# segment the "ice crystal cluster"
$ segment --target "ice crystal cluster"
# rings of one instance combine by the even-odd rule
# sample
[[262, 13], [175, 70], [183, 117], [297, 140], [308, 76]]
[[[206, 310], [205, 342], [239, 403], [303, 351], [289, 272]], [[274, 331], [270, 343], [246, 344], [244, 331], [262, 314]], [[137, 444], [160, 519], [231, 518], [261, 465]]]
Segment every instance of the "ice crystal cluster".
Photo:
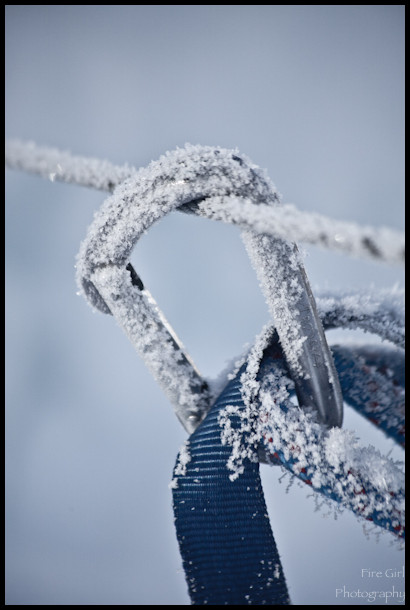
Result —
[[[294, 385], [282, 360], [268, 361], [261, 367], [263, 353], [272, 339], [274, 328], [268, 326], [262, 332], [249, 352], [241, 379], [241, 392], [245, 408], [236, 405], [228, 406], [219, 414], [222, 442], [232, 448], [227, 465], [232, 481], [241, 476], [246, 458], [253, 461], [260, 459], [262, 447], [265, 460], [272, 463], [279, 463], [317, 491], [358, 515], [401, 535], [404, 529], [404, 466], [384, 456], [372, 446], [364, 447], [359, 444], [354, 432], [346, 429], [334, 428], [328, 429], [319, 423], [314, 409], [302, 409], [290, 399]], [[370, 295], [341, 295], [319, 300], [319, 307], [323, 321], [328, 325], [361, 328], [401, 345], [404, 337], [403, 314], [403, 293], [394, 289], [388, 297], [387, 291], [375, 296], [372, 305]], [[372, 367], [366, 367], [363, 384], [367, 382], [367, 392], [373, 392], [372, 400], [379, 399], [382, 412], [388, 402], [403, 398], [403, 388], [393, 388], [391, 381], [392, 372], [381, 375]], [[404, 413], [400, 411], [398, 417], [386, 423], [397, 426], [402, 425]], [[359, 399], [365, 402], [369, 399], [364, 391]]]

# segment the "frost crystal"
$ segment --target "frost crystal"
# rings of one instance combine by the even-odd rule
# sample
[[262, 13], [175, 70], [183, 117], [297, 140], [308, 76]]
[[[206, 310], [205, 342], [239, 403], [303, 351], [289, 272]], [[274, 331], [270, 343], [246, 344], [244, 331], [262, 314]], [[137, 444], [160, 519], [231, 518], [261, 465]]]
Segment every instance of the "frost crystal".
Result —
[[191, 457], [189, 449], [189, 440], [185, 441], [180, 450], [175, 468], [174, 469], [174, 477], [169, 485], [169, 488], [174, 489], [178, 487], [178, 476], [185, 476], [187, 464], [191, 461]]
[[376, 291], [372, 290], [356, 293], [344, 292], [328, 294], [322, 293], [316, 298], [318, 310], [324, 325], [328, 328], [340, 327], [354, 329], [358, 328], [364, 331], [374, 333], [404, 349], [405, 333], [404, 300], [404, 291], [394, 285], [393, 289]]
[[[249, 353], [244, 372], [241, 377], [241, 392], [245, 407], [227, 407], [219, 413], [222, 442], [232, 447], [227, 466], [232, 472], [230, 478], [234, 480], [243, 473], [245, 459], [255, 460], [263, 447], [265, 460], [273, 464], [281, 463], [288, 470], [329, 499], [334, 500], [342, 507], [351, 509], [355, 514], [402, 535], [404, 527], [404, 473], [401, 464], [383, 456], [373, 446], [361, 447], [352, 431], [338, 428], [327, 429], [319, 423], [314, 410], [302, 409], [292, 403], [291, 394], [294, 386], [281, 359], [266, 359], [261, 367], [263, 353], [273, 338], [274, 329], [266, 327], [256, 340]], [[346, 297], [333, 297], [321, 311], [323, 318], [330, 317], [332, 324], [357, 325], [358, 319], [371, 332], [377, 332], [381, 320], [389, 318], [389, 330], [384, 334], [400, 342], [400, 320], [403, 315], [396, 310], [385, 294], [370, 311], [370, 305], [360, 320], [356, 308], [361, 298], [351, 299], [345, 308]], [[381, 420], [386, 410], [386, 402], [396, 400], [389, 378], [389, 370], [385, 371], [383, 376], [371, 367], [367, 367], [363, 378], [368, 385], [372, 400], [380, 399]], [[402, 418], [390, 409], [386, 413], [394, 420], [386, 423], [397, 428]], [[363, 389], [360, 402], [367, 403], [366, 393]], [[401, 399], [400, 387], [396, 390], [397, 400]], [[239, 425], [232, 426], [232, 416]], [[393, 294], [393, 302], [397, 295]]]

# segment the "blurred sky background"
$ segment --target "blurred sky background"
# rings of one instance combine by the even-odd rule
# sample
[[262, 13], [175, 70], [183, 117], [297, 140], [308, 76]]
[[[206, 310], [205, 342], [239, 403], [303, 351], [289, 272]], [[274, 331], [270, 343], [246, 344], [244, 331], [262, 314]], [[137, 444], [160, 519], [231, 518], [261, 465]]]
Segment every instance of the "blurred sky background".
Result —
[[[404, 5], [322, 5], [152, 5], [7, 5], [6, 10], [5, 135], [138, 167], [187, 142], [239, 149], [267, 171], [286, 202], [340, 219], [404, 229]], [[106, 197], [103, 193], [6, 170], [6, 604], [180, 605], [190, 604], [174, 531], [169, 484], [176, 455], [186, 436], [162, 392], [111, 317], [93, 312], [76, 292], [74, 260], [94, 213]], [[134, 249], [132, 262], [204, 375], [214, 377], [268, 322], [268, 312], [240, 238], [238, 228], [175, 213], [157, 224]], [[261, 467], [273, 530], [294, 604], [366, 605], [367, 599], [336, 598], [335, 590], [404, 590], [403, 578], [362, 579], [361, 570], [401, 569], [404, 556], [387, 535], [364, 534], [362, 524], [345, 512], [336, 520], [316, 510], [307, 488], [294, 485], [287, 494], [279, 469]], [[325, 289], [403, 286], [403, 269], [359, 260], [307, 246], [305, 264], [314, 292]], [[393, 446], [348, 411], [344, 422], [386, 452]]]

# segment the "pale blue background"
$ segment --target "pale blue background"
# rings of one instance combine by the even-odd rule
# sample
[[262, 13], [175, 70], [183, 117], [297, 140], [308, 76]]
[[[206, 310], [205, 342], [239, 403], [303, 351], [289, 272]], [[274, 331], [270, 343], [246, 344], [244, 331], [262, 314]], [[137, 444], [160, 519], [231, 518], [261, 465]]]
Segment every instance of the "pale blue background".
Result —
[[[387, 225], [402, 231], [404, 224], [404, 5], [336, 6], [228, 5], [6, 6], [6, 135], [138, 167], [187, 142], [237, 148], [267, 170], [285, 199], [301, 208], [364, 224]], [[170, 604], [189, 604], [173, 526], [169, 483], [174, 460], [185, 434], [162, 393], [111, 317], [93, 313], [76, 293], [74, 264], [79, 245], [105, 194], [76, 186], [50, 182], [18, 172], [6, 171], [6, 600], [8, 604]], [[176, 214], [163, 220], [136, 246], [134, 264], [204, 374], [212, 377], [255, 336], [269, 316], [236, 228]], [[365, 538], [361, 525], [350, 514], [325, 519], [306, 490], [279, 484], [280, 470], [261, 469], [274, 533], [281, 554], [294, 604], [367, 604], [366, 599], [336, 598], [335, 589], [404, 590], [404, 579], [362, 579], [361, 569], [400, 569], [404, 554], [390, 545], [391, 536]], [[314, 288], [387, 287], [403, 282], [402, 269], [356, 260], [309, 246], [305, 265]], [[392, 446], [348, 413], [345, 422], [385, 451]]]

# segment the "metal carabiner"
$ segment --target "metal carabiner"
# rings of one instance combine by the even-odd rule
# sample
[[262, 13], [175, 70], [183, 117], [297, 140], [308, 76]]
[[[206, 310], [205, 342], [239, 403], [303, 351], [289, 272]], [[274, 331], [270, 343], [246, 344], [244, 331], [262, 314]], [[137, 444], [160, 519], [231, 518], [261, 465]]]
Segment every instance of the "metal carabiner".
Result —
[[[186, 212], [201, 215], [201, 202], [216, 199], [223, 207], [223, 200], [232, 197], [273, 205], [280, 203], [275, 187], [262, 171], [248, 159], [235, 151], [212, 147], [187, 145], [163, 156], [120, 184], [97, 213], [79, 252], [77, 260], [77, 279], [81, 290], [91, 305], [103, 312], [112, 314], [126, 333], [169, 398], [182, 424], [189, 433], [193, 432], [210, 408], [211, 397], [208, 385], [201, 376], [154, 300], [129, 262], [131, 251], [142, 234], [157, 220], [176, 208]], [[301, 406], [314, 407], [325, 426], [342, 425], [343, 401], [333, 362], [304, 269], [295, 245], [278, 238], [246, 232], [243, 237], [255, 266], [269, 305]]]

